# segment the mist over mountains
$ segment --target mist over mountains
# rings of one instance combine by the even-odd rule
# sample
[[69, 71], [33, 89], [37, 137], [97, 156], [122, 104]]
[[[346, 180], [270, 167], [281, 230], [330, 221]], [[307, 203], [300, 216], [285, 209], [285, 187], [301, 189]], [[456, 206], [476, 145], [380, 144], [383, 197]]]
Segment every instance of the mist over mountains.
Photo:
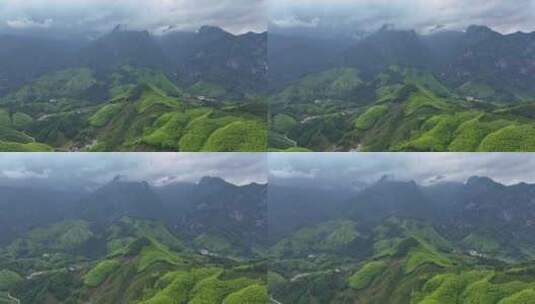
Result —
[[[5, 151], [245, 151], [264, 151], [267, 144], [267, 107], [263, 100], [267, 67], [267, 33], [250, 32], [235, 35], [215, 26], [202, 26], [196, 31], [169, 31], [161, 35], [155, 35], [143, 30], [130, 30], [118, 24], [114, 29], [93, 39], [71, 38], [57, 38], [12, 34], [0, 35], [0, 43], [4, 46], [0, 54], [0, 150]], [[245, 131], [237, 135], [236, 130]]]
[[[482, 81], [495, 88], [502, 87], [510, 91], [500, 99], [515, 100], [513, 90], [521, 89], [532, 95], [528, 83], [533, 72], [533, 44], [535, 33], [500, 34], [485, 26], [474, 25], [469, 27], [464, 31], [439, 31], [429, 34], [422, 34], [409, 30], [398, 30], [386, 25], [377, 31], [356, 39], [316, 37], [293, 35], [286, 35], [281, 31], [270, 36], [269, 45], [269, 62], [273, 64], [270, 70], [271, 78], [276, 86], [284, 85], [308, 74], [341, 66], [358, 68], [364, 77], [372, 77], [391, 65], [397, 65], [434, 71], [437, 77], [453, 87], [457, 87], [469, 80]], [[288, 66], [283, 62], [294, 62]], [[290, 79], [287, 74], [296, 75]], [[287, 80], [281, 84], [280, 78]], [[284, 48], [284, 52], [277, 51]]]
[[[493, 238], [500, 250], [504, 250], [499, 257], [510, 259], [529, 259], [534, 257], [524, 252], [523, 245], [532, 248], [534, 241], [529, 232], [532, 226], [535, 214], [533, 199], [535, 186], [531, 184], [521, 183], [508, 186], [498, 183], [487, 177], [470, 177], [465, 183], [449, 182], [423, 186], [411, 181], [407, 182], [384, 178], [362, 190], [348, 191], [335, 189], [314, 190], [312, 183], [309, 189], [301, 187], [280, 187], [275, 186], [270, 197], [270, 222], [272, 241], [276, 241], [281, 235], [293, 233], [303, 227], [333, 220], [353, 220], [365, 229], [372, 229], [390, 218], [409, 219], [428, 223], [453, 241], [460, 242], [468, 236], [473, 235], [484, 238]], [[287, 215], [295, 220], [284, 219]], [[495, 253], [486, 252], [490, 255]]]
[[[265, 185], [253, 184], [237, 186], [217, 177], [204, 177], [197, 183], [172, 183], [155, 188], [144, 181], [129, 181], [119, 176], [95, 190], [81, 191], [77, 189], [67, 190], [37, 189], [28, 184], [0, 187], [0, 279], [0, 300], [9, 302], [15, 299], [26, 302], [79, 303], [90, 301], [101, 303], [114, 303], [164, 301], [178, 297], [198, 301], [209, 296], [208, 303], [220, 303], [227, 297], [240, 299], [244, 297], [255, 303], [266, 302], [266, 265], [261, 260], [267, 241]], [[167, 287], [179, 285], [185, 277], [192, 282], [184, 287], [188, 292], [179, 294]], [[212, 284], [224, 287], [215, 292]], [[139, 290], [138, 284], [145, 285], [144, 291]], [[163, 277], [172, 281], [164, 284]]]
[[532, 111], [535, 93], [531, 84], [535, 71], [534, 32], [503, 34], [483, 25], [471, 25], [463, 31], [437, 30], [427, 34], [386, 25], [376, 31], [352, 37], [311, 35], [288, 32], [232, 34], [214, 26], [204, 26], [195, 32], [172, 31], [163, 35], [153, 35], [146, 31], [131, 31], [118, 26], [112, 31], [94, 40], [82, 42], [78, 40], [61, 41], [23, 36], [4, 36], [7, 47], [0, 55], [0, 67], [5, 72], [0, 77], [2, 127], [0, 138], [4, 150], [27, 151], [272, 151], [411, 151], [418, 152], [455, 151], [532, 151], [535, 146], [529, 135], [535, 133]]
[[266, 214], [265, 185], [254, 184], [243, 186], [237, 186], [215, 177], [205, 177], [198, 183], [177, 183], [159, 187], [150, 186], [147, 182], [137, 182], [115, 179], [96, 190], [87, 192], [34, 189], [28, 186], [22, 187], [1, 187], [3, 200], [0, 208], [2, 216], [2, 241], [4, 245], [26, 233], [31, 229], [48, 225], [64, 220], [78, 219], [90, 222], [98, 230], [124, 218], [132, 218], [162, 222], [183, 234], [193, 238], [205, 234], [215, 235], [227, 240], [237, 241], [236, 248], [240, 247], [246, 251], [255, 244], [260, 245], [265, 242]]
[[384, 25], [378, 30], [353, 37], [341, 35], [309, 35], [280, 29], [270, 35], [268, 50], [271, 120], [270, 147], [277, 151], [408, 151], [413, 152], [532, 151], [531, 140], [519, 134], [533, 132], [533, 122], [530, 114], [535, 97], [531, 84], [535, 70], [535, 32], [502, 34], [484, 25], [471, 25], [463, 31], [439, 30], [424, 34], [411, 29], [399, 29], [391, 25]]
[[[125, 29], [119, 25], [113, 31], [91, 41], [81, 39], [63, 40], [51, 38], [41, 38], [29, 36], [4, 35], [0, 37], [3, 47], [0, 60], [2, 70], [0, 95], [4, 95], [8, 92], [47, 73], [67, 68], [88, 67], [101, 77], [105, 77], [122, 65], [129, 65], [165, 71], [175, 81], [190, 85], [200, 80], [217, 82], [243, 92], [255, 89], [263, 78], [265, 67], [265, 47], [266, 34], [249, 33], [241, 35], [233, 35], [217, 27], [204, 26], [195, 32], [171, 32], [165, 35], [155, 36], [146, 31], [134, 31]], [[93, 87], [87, 89], [94, 90], [97, 88]]]
[[[535, 185], [524, 183], [505, 185], [498, 183], [487, 177], [472, 176], [465, 182], [437, 183], [425, 186], [412, 181], [401, 181], [390, 178], [383, 178], [362, 190], [355, 190], [349, 193], [335, 189], [317, 190], [311, 182], [309, 187], [274, 187], [269, 203], [270, 253], [273, 257], [271, 293], [277, 301], [291, 302], [320, 300], [325, 303], [351, 303], [357, 300], [366, 303], [425, 303], [432, 300], [447, 304], [450, 299], [460, 299], [461, 303], [468, 303], [474, 299], [520, 299], [530, 299], [534, 282], [532, 262], [535, 257], [535, 240], [531, 232], [535, 215], [534, 193]], [[522, 282], [516, 289], [506, 289], [514, 282]], [[501, 290], [497, 294], [488, 290]]]
[[[0, 240], [0, 275], [5, 283], [0, 288], [8, 296], [31, 301], [50, 298], [59, 303], [68, 300], [78, 303], [80, 298], [109, 304], [122, 300], [118, 286], [127, 286], [126, 298], [136, 302], [168, 295], [170, 287], [187, 277], [195, 282], [186, 286], [186, 299], [210, 296], [214, 304], [237, 292], [254, 292], [254, 298], [260, 301], [268, 297], [285, 302], [322, 300], [327, 303], [352, 303], [356, 298], [371, 303], [406, 303], [438, 297], [442, 301], [452, 296], [470, 299], [482, 294], [492, 294], [478, 288], [497, 288], [504, 291], [497, 298], [518, 297], [530, 292], [534, 282], [532, 261], [535, 257], [535, 240], [532, 233], [535, 216], [535, 184], [518, 182], [521, 175], [513, 175], [515, 162], [521, 162], [522, 157], [501, 156], [499, 165], [494, 157], [495, 168], [510, 167], [510, 176], [501, 183], [484, 176], [430, 181], [422, 172], [411, 170], [410, 165], [417, 165], [408, 159], [385, 155], [381, 161], [359, 168], [348, 162], [340, 171], [341, 159], [333, 160], [328, 168], [317, 162], [275, 162], [276, 178], [268, 184], [248, 183], [239, 186], [217, 176], [206, 175], [195, 182], [173, 181], [162, 183], [131, 180], [127, 175], [118, 175], [96, 188], [33, 187], [27, 178], [0, 188], [0, 220], [2, 232]], [[366, 172], [390, 172], [388, 162], [418, 179], [396, 179], [394, 174], [384, 175], [373, 182], [352, 182], [328, 183], [328, 179], [358, 179]], [[428, 166], [428, 174], [448, 174], [448, 162], [443, 159], [443, 167]], [[457, 156], [456, 161], [467, 172], [478, 171], [462, 164], [474, 159]], [[145, 294], [134, 291], [136, 284], [143, 284], [151, 293]], [[420, 155], [419, 164], [433, 160]], [[363, 164], [363, 158], [352, 158], [356, 163]], [[197, 271], [210, 271], [197, 278]], [[172, 283], [161, 281], [169, 277], [174, 278]], [[453, 282], [457, 287], [452, 290], [446, 288]], [[520, 281], [513, 290], [506, 288]], [[314, 179], [320, 173], [325, 179]]]

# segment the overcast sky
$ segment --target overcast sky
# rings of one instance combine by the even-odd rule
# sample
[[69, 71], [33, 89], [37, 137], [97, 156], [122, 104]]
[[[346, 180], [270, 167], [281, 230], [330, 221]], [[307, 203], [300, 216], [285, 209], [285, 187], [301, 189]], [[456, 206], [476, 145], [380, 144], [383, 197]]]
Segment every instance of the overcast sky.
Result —
[[270, 154], [268, 161], [270, 170], [269, 182], [274, 183], [292, 185], [300, 185], [305, 184], [329, 188], [341, 186], [352, 186], [358, 188], [375, 182], [385, 175], [398, 180], [413, 180], [421, 184], [427, 185], [439, 182], [465, 182], [470, 176], [486, 176], [505, 184], [515, 184], [521, 182], [535, 183], [535, 155], [528, 153], [317, 153], [311, 154], [303, 153]]
[[0, 30], [15, 32], [29, 32], [63, 34], [98, 33], [112, 30], [118, 24], [125, 24], [129, 29], [148, 30], [159, 33], [171, 26], [177, 29], [188, 30], [195, 30], [204, 25], [220, 26], [229, 31], [236, 33], [244, 33], [250, 31], [263, 31], [267, 28], [266, 0], [0, 0]]
[[530, 32], [535, 30], [535, 0], [373, 0], [270, 0], [270, 22], [273, 28], [277, 27], [287, 29], [295, 28], [310, 29], [331, 28], [358, 31], [372, 31], [378, 29], [384, 24], [393, 24], [399, 28], [409, 28], [425, 33], [437, 27], [455, 30], [461, 30], [472, 24], [485, 25], [503, 33], [522, 31]]
[[535, 155], [528, 153], [272, 153], [268, 155], [263, 153], [14, 153], [0, 153], [0, 185], [26, 184], [36, 186], [55, 185], [62, 188], [75, 187], [85, 187], [94, 188], [110, 181], [119, 175], [128, 180], [147, 181], [157, 186], [175, 182], [197, 182], [202, 176], [219, 176], [234, 184], [267, 183], [269, 166], [269, 183], [299, 184], [303, 183], [317, 187], [350, 186], [359, 188], [373, 183], [385, 175], [401, 180], [413, 180], [422, 184], [451, 181], [464, 182], [471, 176], [487, 176], [507, 185], [522, 182], [535, 183]]
[[202, 176], [216, 176], [221, 177], [230, 182], [241, 185], [254, 182], [263, 183], [267, 182], [266, 154], [257, 153], [79, 153], [0, 153], [0, 185], [13, 185], [23, 183], [29, 185], [40, 186], [55, 185], [61, 188], [76, 187], [93, 188], [108, 182], [117, 176], [121, 176], [125, 179], [135, 181], [147, 181], [154, 185], [163, 185], [173, 182], [197, 182]]

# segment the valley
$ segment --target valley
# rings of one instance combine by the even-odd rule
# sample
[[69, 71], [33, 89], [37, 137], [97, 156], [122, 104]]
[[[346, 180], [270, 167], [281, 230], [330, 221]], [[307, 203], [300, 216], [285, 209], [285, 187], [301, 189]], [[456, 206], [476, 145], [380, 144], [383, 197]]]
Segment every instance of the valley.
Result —
[[[203, 26], [196, 32], [174, 32], [164, 35], [152, 35], [145, 31], [134, 31], [118, 26], [112, 31], [92, 41], [41, 40], [33, 37], [1, 35], [0, 42], [8, 47], [0, 56], [0, 76], [7, 84], [0, 93], [0, 151], [91, 151], [265, 151], [267, 139], [267, 106], [264, 100], [263, 86], [265, 65], [266, 34], [233, 35], [217, 27]], [[39, 56], [26, 49], [30, 45], [35, 51], [48, 54], [49, 65], [25, 66], [32, 56]]]
[[[535, 38], [533, 33], [516, 33], [504, 35], [484, 26], [471, 26], [464, 31], [446, 31], [423, 35], [410, 30], [400, 30], [386, 26], [354, 41], [309, 37], [298, 43], [300, 37], [277, 33], [272, 35], [269, 48], [276, 50], [269, 54], [271, 87], [269, 147], [273, 151], [361, 151], [458, 152], [533, 151], [533, 107], [535, 103], [535, 94], [530, 85], [534, 73], [532, 44]], [[292, 65], [282, 65], [279, 61], [288, 61], [288, 56], [297, 62]], [[309, 61], [298, 60], [298, 56], [310, 56]], [[276, 51], [285, 46], [285, 53]], [[288, 40], [296, 40], [295, 46]]]
[[[0, 193], [8, 199], [12, 193], [19, 193], [7, 202], [0, 202], [1, 223], [10, 229], [3, 231], [0, 246], [0, 303], [7, 303], [210, 303], [267, 303], [267, 263], [263, 254], [265, 241], [263, 185], [235, 186], [219, 178], [205, 177], [198, 184], [188, 183], [169, 184], [164, 187], [153, 187], [145, 182], [128, 182], [116, 179], [94, 191], [83, 193], [40, 192], [41, 198], [55, 202], [44, 206], [31, 199], [37, 189], [25, 192], [20, 189], [1, 188]], [[11, 204], [19, 205], [14, 211], [6, 212]], [[26, 222], [19, 222], [17, 218], [24, 218]], [[33, 211], [46, 208], [46, 212]]]
[[[271, 232], [268, 275], [269, 289], [273, 303], [439, 303], [443, 304], [466, 303], [496, 304], [511, 303], [532, 303], [535, 293], [535, 274], [533, 264], [535, 256], [535, 241], [530, 233], [534, 212], [532, 201], [533, 185], [523, 183], [506, 186], [485, 177], [473, 177], [462, 183], [440, 183], [430, 186], [423, 186], [411, 181], [405, 182], [385, 178], [361, 190], [355, 190], [349, 199], [335, 197], [325, 204], [306, 203], [302, 188], [294, 188], [291, 205], [284, 199], [292, 190], [286, 188], [285, 195], [270, 198], [270, 212], [296, 214], [306, 205], [307, 210], [297, 224], [273, 216], [270, 223], [279, 227]], [[326, 197], [331, 190], [324, 190]]]

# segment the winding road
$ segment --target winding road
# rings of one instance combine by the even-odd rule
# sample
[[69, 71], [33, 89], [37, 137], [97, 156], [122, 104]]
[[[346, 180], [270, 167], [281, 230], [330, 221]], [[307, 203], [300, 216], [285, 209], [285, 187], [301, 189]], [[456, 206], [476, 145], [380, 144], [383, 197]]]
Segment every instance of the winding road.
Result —
[[21, 304], [20, 300], [16, 298], [12, 297], [8, 292], [7, 296], [8, 298], [18, 304]]

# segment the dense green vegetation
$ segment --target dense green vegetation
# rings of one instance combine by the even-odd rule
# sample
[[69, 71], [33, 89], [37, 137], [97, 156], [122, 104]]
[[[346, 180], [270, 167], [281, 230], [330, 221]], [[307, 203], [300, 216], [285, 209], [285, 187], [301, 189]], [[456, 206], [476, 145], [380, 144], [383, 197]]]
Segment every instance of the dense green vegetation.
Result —
[[3, 270], [1, 271], [0, 272], [0, 291], [3, 291], [8, 290], [14, 286], [22, 280], [22, 277], [17, 273], [13, 271], [7, 270]]
[[228, 101], [224, 90], [212, 85], [199, 83], [190, 89], [182, 89], [168, 79], [163, 72], [123, 65], [107, 76], [96, 79], [91, 69], [63, 70], [45, 75], [15, 92], [0, 98], [0, 150], [5, 151], [214, 151], [265, 151], [267, 147], [266, 107], [257, 97], [247, 97], [240, 101]]
[[321, 224], [317, 226], [304, 228], [298, 231], [290, 237], [280, 241], [273, 248], [273, 252], [278, 255], [295, 256], [301, 256], [305, 255], [309, 252], [326, 252], [340, 250], [356, 239], [359, 235], [354, 222], [348, 221], [335, 221]]
[[385, 262], [381, 261], [375, 262], [370, 262], [364, 265], [363, 267], [350, 277], [348, 279], [348, 284], [351, 288], [356, 289], [361, 289], [365, 288], [377, 277], [385, 270], [387, 266]]
[[120, 265], [119, 261], [113, 260], [105, 260], [100, 262], [84, 276], [84, 284], [89, 287], [94, 288], [100, 286], [106, 278], [114, 272]]
[[223, 86], [203, 81], [199, 81], [192, 85], [189, 89], [190, 90], [192, 94], [214, 98], [219, 98], [224, 97], [226, 93], [227, 93], [225, 88]]
[[68, 99], [73, 100], [82, 96], [86, 91], [95, 86], [97, 81], [94, 76], [92, 70], [85, 68], [78, 69], [69, 69], [56, 72], [52, 72], [39, 78], [33, 82], [24, 86], [17, 91], [4, 97], [0, 100], [7, 103], [28, 103], [51, 102], [53, 103]]
[[387, 112], [388, 108], [384, 105], [379, 105], [377, 106], [373, 106], [366, 110], [366, 112], [359, 116], [355, 121], [355, 127], [358, 129], [362, 130], [366, 130], [374, 126], [375, 123]]
[[359, 74], [353, 69], [337, 69], [306, 76], [271, 98], [271, 122], [270, 147], [274, 150], [284, 150], [297, 147], [303, 147], [316, 151], [345, 151], [349, 150], [370, 151], [482, 151], [534, 151], [535, 147], [531, 139], [535, 123], [532, 113], [532, 103], [526, 102], [514, 105], [485, 101], [496, 94], [490, 86], [469, 82], [457, 89], [442, 83], [432, 73], [421, 70], [392, 66], [374, 76], [362, 79], [352, 77]]
[[285, 89], [278, 95], [274, 98], [273, 102], [278, 103], [297, 103], [318, 101], [326, 99], [329, 100], [342, 100], [351, 96], [359, 86], [363, 83], [359, 76], [358, 70], [350, 68], [341, 68], [326, 71], [316, 74], [309, 75], [305, 77], [298, 82]]
[[264, 228], [258, 224], [264, 221], [265, 207], [261, 206], [265, 187], [256, 184], [237, 186], [217, 177], [205, 177], [197, 183], [181, 183], [158, 187], [150, 186], [148, 182], [128, 182], [115, 179], [91, 191], [78, 189], [54, 191], [20, 187], [0, 186], [0, 193], [9, 199], [0, 205], [1, 222], [4, 233], [0, 235], [0, 290], [3, 302], [17, 299], [24, 303], [67, 303], [71, 304], [98, 303], [108, 304], [129, 303], [204, 303], [208, 304], [237, 303], [265, 303], [267, 299], [267, 263], [265, 259]]
[[[314, 252], [320, 255], [310, 257], [303, 254], [299, 257], [282, 252], [274, 263], [269, 278], [270, 289], [274, 298], [283, 303], [309, 303], [313, 302], [330, 303], [381, 303], [406, 304], [410, 303], [425, 304], [435, 303], [446, 304], [468, 303], [489, 304], [516, 303], [530, 303], [535, 286], [535, 273], [532, 264], [506, 264], [498, 260], [465, 254], [460, 251], [447, 250], [442, 246], [449, 246], [433, 229], [415, 222], [401, 222], [391, 219], [382, 225], [378, 226], [368, 243], [359, 242], [360, 246], [352, 249], [361, 253], [342, 250], [318, 253], [314, 243], [303, 240], [301, 244], [303, 251]], [[362, 257], [363, 247], [372, 246], [374, 250]], [[291, 238], [300, 238], [304, 231], [299, 231]]]
[[270, 272], [268, 276], [271, 297], [282, 303], [346, 303], [439, 304], [446, 303], [457, 304], [474, 303], [481, 304], [528, 303], [535, 287], [534, 248], [535, 241], [529, 227], [533, 206], [525, 200], [533, 195], [534, 184], [503, 185], [487, 177], [474, 176], [463, 182], [434, 183], [427, 186], [411, 181], [398, 181], [383, 177], [377, 182], [350, 195], [350, 199], [343, 195], [337, 197], [338, 188], [314, 192], [313, 196], [323, 197], [316, 202], [307, 192], [315, 191], [315, 182], [311, 182], [308, 187], [300, 186], [287, 189], [279, 187], [280, 195], [273, 194], [271, 211], [276, 215], [271, 219], [277, 226], [272, 236]]
[[0, 250], [0, 266], [7, 269], [0, 271], [0, 291], [7, 294], [0, 299], [8, 304], [7, 292], [24, 302], [31, 303], [85, 303], [89, 301], [96, 303], [162, 303], [166, 304], [181, 303], [238, 303], [259, 304], [267, 302], [266, 272], [265, 262], [240, 261], [220, 256], [204, 256], [182, 246], [179, 239], [160, 223], [124, 218], [103, 230], [94, 231], [83, 221], [70, 221], [32, 230], [24, 238], [18, 239], [9, 246]]

